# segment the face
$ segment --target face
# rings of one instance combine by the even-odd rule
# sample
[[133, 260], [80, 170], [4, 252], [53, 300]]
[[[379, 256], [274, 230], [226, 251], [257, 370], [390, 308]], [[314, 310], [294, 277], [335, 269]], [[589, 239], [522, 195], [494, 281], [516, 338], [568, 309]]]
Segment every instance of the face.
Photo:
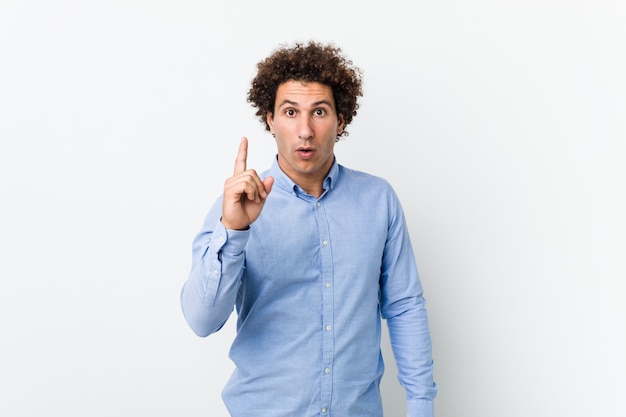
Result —
[[334, 161], [334, 147], [337, 135], [341, 133], [344, 125], [342, 116], [337, 117], [332, 91], [329, 86], [315, 82], [288, 81], [278, 86], [275, 105], [275, 114], [267, 114], [267, 121], [271, 131], [275, 136], [277, 145], [279, 166], [290, 178], [304, 189], [309, 191], [306, 187], [316, 183], [320, 188]]

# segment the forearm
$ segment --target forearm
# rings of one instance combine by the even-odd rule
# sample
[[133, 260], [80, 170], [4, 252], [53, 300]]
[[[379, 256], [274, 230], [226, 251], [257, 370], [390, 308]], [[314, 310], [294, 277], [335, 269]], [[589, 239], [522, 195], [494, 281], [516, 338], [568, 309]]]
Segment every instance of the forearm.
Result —
[[407, 397], [407, 417], [434, 417], [434, 408], [433, 404], [437, 391], [437, 386], [434, 381], [433, 376], [432, 344], [429, 330], [427, 314], [422, 296], [406, 300], [407, 308], [400, 314], [387, 319], [390, 336], [391, 345], [398, 369], [398, 378], [402, 386], [406, 389]]
[[180, 301], [185, 319], [193, 331], [200, 336], [206, 336], [219, 330], [227, 320], [233, 309], [241, 281], [244, 268], [245, 256], [244, 248], [248, 238], [248, 232], [226, 230], [218, 221], [210, 232], [201, 232], [194, 241], [193, 262], [190, 274], [182, 289]]
[[223, 269], [218, 269], [214, 267], [210, 269], [197, 268], [191, 273], [181, 292], [181, 305], [185, 319], [192, 330], [198, 335], [204, 337], [219, 330], [230, 316], [234, 306], [241, 276], [241, 267], [237, 272], [229, 273]]

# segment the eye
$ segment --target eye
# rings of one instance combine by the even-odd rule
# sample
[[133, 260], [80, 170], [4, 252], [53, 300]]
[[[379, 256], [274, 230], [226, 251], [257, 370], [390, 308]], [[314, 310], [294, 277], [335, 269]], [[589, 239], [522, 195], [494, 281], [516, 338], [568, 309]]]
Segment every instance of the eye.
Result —
[[294, 116], [296, 113], [294, 109], [287, 109], [286, 111], [285, 109], [285, 114], [288, 116]]
[[319, 108], [315, 110], [315, 115], [318, 116], [324, 116], [326, 114], [326, 110], [322, 108]]

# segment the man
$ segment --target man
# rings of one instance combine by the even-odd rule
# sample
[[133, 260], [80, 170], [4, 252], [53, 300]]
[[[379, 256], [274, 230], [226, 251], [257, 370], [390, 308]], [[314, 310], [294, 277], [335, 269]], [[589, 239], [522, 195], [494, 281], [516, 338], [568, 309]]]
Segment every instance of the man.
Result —
[[418, 417], [432, 416], [437, 386], [433, 381], [431, 343], [422, 290], [402, 209], [395, 192], [385, 180], [340, 166], [334, 158], [334, 145], [357, 112], [357, 100], [362, 94], [360, 69], [353, 67], [337, 47], [312, 42], [281, 48], [259, 64], [247, 100], [258, 109], [256, 114], [275, 138], [278, 153], [271, 168], [260, 175], [246, 167], [248, 141], [242, 137], [232, 177], [226, 180], [223, 193], [207, 216], [202, 229], [194, 239], [192, 269], [181, 293], [181, 303], [187, 323], [201, 337], [220, 330], [235, 306], [238, 314], [237, 333], [229, 354], [236, 367], [222, 395], [232, 417], [382, 417], [382, 406], [379, 387], [384, 368], [380, 349], [381, 317], [387, 319], [400, 382], [407, 390], [407, 415]]

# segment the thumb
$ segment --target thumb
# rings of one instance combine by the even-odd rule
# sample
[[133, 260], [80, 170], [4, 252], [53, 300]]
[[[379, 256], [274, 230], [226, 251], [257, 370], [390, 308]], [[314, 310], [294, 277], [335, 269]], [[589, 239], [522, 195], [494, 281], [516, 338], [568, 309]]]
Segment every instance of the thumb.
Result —
[[269, 176], [262, 180], [266, 193], [269, 194], [272, 188], [274, 182], [274, 178], [270, 176]]

